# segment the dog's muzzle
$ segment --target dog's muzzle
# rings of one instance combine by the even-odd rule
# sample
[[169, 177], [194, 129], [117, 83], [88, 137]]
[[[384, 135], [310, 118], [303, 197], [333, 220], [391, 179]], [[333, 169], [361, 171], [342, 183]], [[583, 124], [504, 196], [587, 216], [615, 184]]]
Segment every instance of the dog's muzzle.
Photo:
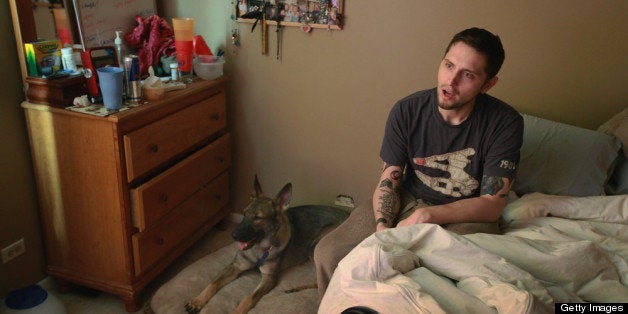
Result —
[[233, 239], [237, 242], [238, 248], [240, 250], [245, 250], [250, 248], [254, 245], [264, 237], [264, 233], [260, 231], [255, 230], [250, 224], [242, 223], [236, 227], [233, 231], [231, 235]]

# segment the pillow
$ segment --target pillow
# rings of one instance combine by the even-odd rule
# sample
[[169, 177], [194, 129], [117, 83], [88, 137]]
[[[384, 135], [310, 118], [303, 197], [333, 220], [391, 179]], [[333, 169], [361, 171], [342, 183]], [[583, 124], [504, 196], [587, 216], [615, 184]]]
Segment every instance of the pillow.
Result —
[[621, 195], [628, 194], [628, 159], [621, 153], [616, 167], [612, 174], [610, 179], [605, 188], [606, 195]]
[[597, 130], [616, 137], [623, 143], [623, 155], [618, 159], [616, 167], [607, 185], [605, 190], [607, 194], [611, 195], [628, 194], [628, 107], [621, 112], [612, 117], [611, 119], [600, 126]]
[[[606, 122], [600, 126], [599, 125], [598, 131], [617, 137], [622, 143], [624, 148], [628, 148], [628, 107], [621, 112], [612, 117]], [[628, 158], [628, 149], [624, 149], [624, 156]]]
[[524, 131], [523, 142], [517, 176], [512, 189], [519, 195], [534, 192], [556, 195], [583, 196], [589, 196], [602, 195], [620, 148], [620, 142], [613, 137], [603, 133], [523, 114], [524, 122]]

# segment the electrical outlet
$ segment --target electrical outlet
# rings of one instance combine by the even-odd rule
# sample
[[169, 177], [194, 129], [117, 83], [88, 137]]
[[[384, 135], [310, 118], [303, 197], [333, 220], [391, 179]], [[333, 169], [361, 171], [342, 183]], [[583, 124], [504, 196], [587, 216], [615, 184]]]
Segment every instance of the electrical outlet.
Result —
[[6, 247], [2, 249], [1, 253], [2, 259], [3, 264], [5, 264], [11, 260], [22, 254], [24, 254], [26, 250], [25, 245], [24, 239], [23, 238]]

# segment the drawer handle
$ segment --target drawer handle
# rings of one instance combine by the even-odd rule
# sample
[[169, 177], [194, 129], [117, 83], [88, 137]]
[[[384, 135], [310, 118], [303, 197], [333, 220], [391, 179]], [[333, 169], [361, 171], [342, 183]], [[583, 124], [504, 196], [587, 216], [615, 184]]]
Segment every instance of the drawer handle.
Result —
[[149, 148], [150, 152], [155, 153], [157, 153], [159, 149], [158, 145], [154, 144], [152, 144]]
[[218, 162], [223, 163], [225, 160], [225, 158], [221, 156], [219, 156], [216, 158]]
[[165, 193], [162, 193], [160, 198], [163, 202], [167, 202], [169, 198], [169, 195]]
[[213, 120], [216, 121], [220, 120], [221, 115], [220, 117], [220, 115], [215, 113], [216, 114], [213, 114], [209, 117]]
[[164, 245], [165, 241], [163, 237], [159, 237], [155, 239], [155, 242], [156, 244], [162, 246], [160, 245]]
[[221, 200], [222, 199], [222, 195], [221, 194], [218, 194], [214, 195], [214, 198], [217, 200]]

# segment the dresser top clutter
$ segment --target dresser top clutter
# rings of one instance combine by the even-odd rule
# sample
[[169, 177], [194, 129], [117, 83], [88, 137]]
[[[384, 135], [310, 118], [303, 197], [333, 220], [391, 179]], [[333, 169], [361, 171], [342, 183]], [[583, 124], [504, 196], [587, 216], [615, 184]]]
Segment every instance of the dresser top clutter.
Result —
[[[214, 54], [202, 36], [194, 32], [194, 18], [174, 18], [167, 20], [158, 15], [154, 0], [134, 0], [121, 2], [113, 6], [96, 1], [80, 0], [39, 1], [23, 0], [10, 0], [21, 67], [27, 101], [65, 108], [71, 107], [80, 108], [101, 105], [110, 113], [132, 105], [141, 105], [143, 100], [159, 100], [169, 91], [183, 88], [194, 80], [214, 80], [223, 75], [224, 60], [220, 49]], [[85, 113], [94, 113], [89, 110], [81, 110]]]

